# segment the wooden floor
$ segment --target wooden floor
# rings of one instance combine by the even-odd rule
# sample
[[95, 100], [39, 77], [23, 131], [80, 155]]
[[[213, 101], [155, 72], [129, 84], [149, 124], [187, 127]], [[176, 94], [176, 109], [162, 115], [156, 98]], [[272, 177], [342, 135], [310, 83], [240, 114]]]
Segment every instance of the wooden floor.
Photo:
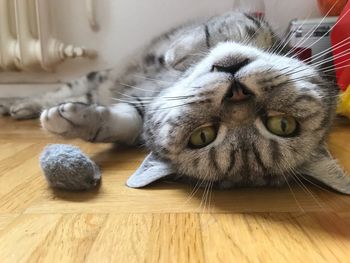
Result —
[[[216, 191], [211, 194], [210, 203], [202, 201], [203, 192], [199, 191], [193, 195], [190, 186], [174, 183], [158, 183], [150, 187], [138, 190], [128, 188], [124, 185], [126, 180], [143, 159], [145, 153], [139, 150], [126, 149], [118, 150], [107, 144], [91, 144], [78, 141], [68, 141], [79, 146], [101, 166], [103, 173], [103, 183], [98, 191], [80, 193], [54, 192], [48, 188], [39, 167], [38, 156], [47, 143], [64, 142], [42, 132], [36, 121], [18, 122], [0, 118], [0, 262], [187, 262], [350, 262], [350, 197], [330, 192], [307, 185], [307, 190], [297, 186], [293, 187], [294, 196], [289, 189], [239, 189], [232, 191]], [[330, 142], [332, 151], [339, 159], [346, 169], [350, 172], [350, 123], [344, 121], [338, 124], [331, 135]]]

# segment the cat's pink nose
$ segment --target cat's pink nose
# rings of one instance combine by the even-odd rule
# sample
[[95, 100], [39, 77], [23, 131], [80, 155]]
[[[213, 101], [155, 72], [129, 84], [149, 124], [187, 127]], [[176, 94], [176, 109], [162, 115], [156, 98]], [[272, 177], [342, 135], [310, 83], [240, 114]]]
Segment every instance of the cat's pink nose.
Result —
[[225, 99], [228, 101], [236, 102], [240, 102], [248, 100], [253, 97], [254, 94], [243, 84], [240, 82], [235, 80], [229, 88], [225, 96]]

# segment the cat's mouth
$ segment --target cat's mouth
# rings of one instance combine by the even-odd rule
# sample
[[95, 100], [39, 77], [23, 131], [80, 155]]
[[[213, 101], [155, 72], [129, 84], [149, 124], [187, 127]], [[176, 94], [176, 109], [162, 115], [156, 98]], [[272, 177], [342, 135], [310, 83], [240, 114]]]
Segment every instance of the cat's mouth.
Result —
[[228, 102], [239, 103], [247, 101], [253, 98], [254, 94], [243, 84], [237, 80], [234, 80], [230, 86], [229, 86], [224, 98], [224, 100]]

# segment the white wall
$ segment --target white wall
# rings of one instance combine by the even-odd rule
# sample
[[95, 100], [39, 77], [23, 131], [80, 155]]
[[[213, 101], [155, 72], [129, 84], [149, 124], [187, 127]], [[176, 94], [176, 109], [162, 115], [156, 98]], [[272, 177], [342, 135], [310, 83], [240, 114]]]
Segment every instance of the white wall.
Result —
[[[127, 59], [131, 55], [156, 35], [184, 22], [201, 17], [215, 15], [239, 7], [243, 10], [250, 9], [264, 9], [268, 20], [272, 22], [273, 27], [282, 33], [290, 20], [297, 17], [301, 18], [317, 16], [316, 0], [296, 0], [292, 1], [282, 0], [191, 0], [95, 0], [98, 24], [100, 25], [100, 31], [96, 32], [92, 31], [87, 20], [85, 5], [86, 0], [49, 0], [51, 4], [50, 16], [52, 17], [52, 27], [57, 38], [67, 43], [89, 47], [97, 50], [99, 55], [96, 60], [80, 59], [68, 61], [60, 65], [54, 73], [0, 73], [0, 83], [52, 83], [63, 82], [91, 70], [99, 69], [122, 65]], [[0, 96], [11, 95], [15, 89], [16, 93], [20, 90], [23, 96], [40, 86], [36, 84], [25, 89], [16, 89], [11, 85], [0, 85]]]

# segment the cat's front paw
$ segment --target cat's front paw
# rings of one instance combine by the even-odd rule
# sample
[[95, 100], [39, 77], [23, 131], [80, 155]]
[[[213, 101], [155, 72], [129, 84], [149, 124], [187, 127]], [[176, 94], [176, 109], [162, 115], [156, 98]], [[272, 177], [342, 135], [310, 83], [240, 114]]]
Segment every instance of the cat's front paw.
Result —
[[64, 104], [44, 110], [41, 114], [40, 118], [41, 122], [43, 128], [52, 133], [60, 135], [65, 137], [72, 138], [81, 138], [87, 140], [91, 140], [101, 124], [101, 119], [104, 114], [108, 114], [108, 110], [104, 107], [93, 105], [88, 105], [80, 103], [64, 103]]
[[55, 107], [43, 110], [40, 116], [40, 121], [43, 128], [49, 132], [59, 135], [64, 135], [70, 128], [69, 122], [61, 115], [59, 108], [59, 106]]

